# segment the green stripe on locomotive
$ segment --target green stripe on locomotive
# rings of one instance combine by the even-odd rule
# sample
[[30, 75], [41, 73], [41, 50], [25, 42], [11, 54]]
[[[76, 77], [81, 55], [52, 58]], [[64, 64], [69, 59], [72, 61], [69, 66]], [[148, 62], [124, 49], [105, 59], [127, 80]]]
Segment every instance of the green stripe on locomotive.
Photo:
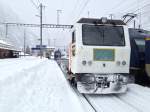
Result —
[[93, 60], [96, 61], [115, 61], [115, 49], [95, 49], [97, 48], [93, 49]]

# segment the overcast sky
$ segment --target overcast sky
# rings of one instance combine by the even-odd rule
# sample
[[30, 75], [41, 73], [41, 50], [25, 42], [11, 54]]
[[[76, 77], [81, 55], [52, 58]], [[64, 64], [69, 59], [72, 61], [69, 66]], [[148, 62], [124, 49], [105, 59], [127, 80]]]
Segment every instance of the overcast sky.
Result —
[[[33, 1], [38, 7], [39, 5], [39, 3], [44, 3], [43, 4], [45, 7], [43, 13], [44, 14], [43, 19], [43, 23], [53, 23], [53, 24], [57, 22], [57, 15], [56, 10], [60, 9], [61, 11], [62, 9], [62, 13], [60, 13], [60, 24], [74, 24], [76, 20], [77, 20], [82, 17], [88, 17], [88, 11], [89, 13], [89, 17], [92, 17], [99, 18], [103, 16], [106, 17], [106, 16], [109, 17], [109, 14], [113, 14], [114, 19], [115, 18], [119, 18], [120, 17], [127, 12], [131, 12], [136, 10], [139, 8], [144, 6], [150, 2], [149, 0], [0, 0], [13, 10], [24, 23], [39, 23], [39, 18], [40, 17], [34, 16], [39, 14], [39, 9], [36, 9], [36, 8], [31, 1]], [[45, 30], [45, 32], [44, 30], [46, 41], [48, 37], [46, 37], [46, 35], [50, 37], [48, 38], [51, 38], [51, 42], [54, 44], [55, 37], [57, 42], [63, 40], [64, 40], [65, 36], [69, 36], [68, 31], [64, 30], [55, 31], [51, 30]], [[150, 7], [148, 7], [147, 10], [150, 9]], [[66, 32], [64, 33], [62, 35], [62, 32]], [[146, 20], [150, 20], [149, 18]], [[143, 10], [144, 9], [140, 10], [143, 11]], [[135, 12], [138, 13], [138, 12], [139, 11]], [[145, 21], [143, 22], [142, 20], [143, 24]], [[39, 35], [38, 32], [37, 35]], [[68, 40], [68, 38], [65, 39]]]
[[[129, 10], [133, 8], [137, 8], [138, 4], [138, 2], [136, 1], [140, 1], [140, 0], [1, 0], [11, 7], [13, 11], [17, 13], [21, 19], [22, 19], [26, 22], [31, 23], [37, 23], [39, 22], [39, 18], [34, 15], [38, 15], [39, 11], [35, 7], [31, 1], [33, 1], [38, 7], [40, 2], [44, 4], [42, 5], [45, 5], [44, 13], [44, 17], [43, 22], [48, 23], [56, 23], [57, 19], [56, 19], [57, 17], [56, 10], [61, 9], [62, 11], [62, 13], [60, 15], [60, 23], [65, 24], [73, 24], [75, 21], [76, 20], [81, 17], [88, 17], [88, 10], [89, 12], [89, 16], [92, 17], [98, 17], [107, 16], [112, 13], [117, 15], [123, 11]], [[142, 3], [149, 0], [141, 0], [143, 2], [140, 3]]]

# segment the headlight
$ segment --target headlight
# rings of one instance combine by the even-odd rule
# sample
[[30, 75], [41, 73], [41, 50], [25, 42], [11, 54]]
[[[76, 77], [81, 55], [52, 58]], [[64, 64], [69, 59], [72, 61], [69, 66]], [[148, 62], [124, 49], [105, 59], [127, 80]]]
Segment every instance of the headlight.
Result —
[[82, 61], [82, 65], [86, 66], [84, 65], [86, 65], [86, 61], [84, 61], [86, 60]]
[[126, 65], [126, 61], [122, 61], [122, 65]]
[[118, 61], [116, 63], [119, 67], [121, 63], [122, 62]]
[[92, 65], [92, 61], [88, 61], [88, 65], [91, 66]]

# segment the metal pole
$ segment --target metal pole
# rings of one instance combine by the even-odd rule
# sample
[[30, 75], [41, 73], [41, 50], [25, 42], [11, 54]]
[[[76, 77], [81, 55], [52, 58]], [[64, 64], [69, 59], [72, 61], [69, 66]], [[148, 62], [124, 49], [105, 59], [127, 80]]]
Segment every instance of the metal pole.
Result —
[[5, 38], [9, 37], [8, 36], [8, 24], [6, 22], [6, 26], [4, 27], [6, 27], [5, 32]]
[[50, 39], [48, 39], [48, 45], [50, 48]]
[[139, 8], [140, 13], [139, 11], [139, 28], [140, 30], [142, 25], [141, 22], [142, 24], [141, 19], [142, 19], [141, 10]]
[[142, 16], [140, 6], [140, 0], [137, 0], [138, 5], [137, 3], [138, 7], [139, 15], [139, 29], [141, 29], [141, 24], [142, 26], [141, 22]]
[[134, 30], [136, 26], [135, 25], [136, 25], [136, 21], [134, 20]]
[[56, 39], [54, 39], [54, 46], [55, 48], [55, 43]]
[[41, 59], [43, 55], [42, 48], [42, 9], [43, 7], [41, 2], [40, 7], [40, 55]]
[[26, 48], [26, 30], [24, 30], [24, 56], [25, 58]]
[[59, 16], [59, 14], [63, 11], [61, 10], [57, 10], [57, 25], [59, 25], [60, 14]]
[[59, 16], [58, 9], [57, 12], [57, 26], [59, 23], [59, 19], [58, 14]]
[[89, 10], [88, 13], [88, 19], [90, 15], [90, 14]]
[[108, 15], [110, 16], [111, 20], [113, 19], [113, 14]]

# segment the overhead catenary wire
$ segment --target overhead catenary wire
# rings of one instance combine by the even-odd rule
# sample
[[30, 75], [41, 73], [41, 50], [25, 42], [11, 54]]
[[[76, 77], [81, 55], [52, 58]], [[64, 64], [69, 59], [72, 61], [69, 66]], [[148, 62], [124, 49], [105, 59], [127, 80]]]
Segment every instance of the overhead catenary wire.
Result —
[[149, 6], [150, 6], [150, 3], [148, 3], [144, 5], [133, 11], [131, 12], [134, 13], [138, 12], [137, 15], [138, 13], [139, 21], [139, 28], [141, 28], [141, 26], [145, 25], [143, 24], [142, 23], [142, 12], [143, 14], [142, 9], [143, 9]]
[[77, 14], [74, 13], [78, 12], [79, 7], [83, 6], [82, 5], [83, 2], [84, 4], [84, 0], [77, 0], [73, 8], [69, 14], [68, 16], [67, 23], [68, 21], [70, 22], [75, 18], [73, 17]]
[[79, 0], [76, 1], [73, 11], [74, 10], [77, 8]]
[[33, 0], [30, 0], [30, 1], [37, 10], [39, 6], [37, 5], [36, 4]]
[[77, 7], [79, 3], [78, 4], [79, 0], [77, 0], [75, 4], [73, 10], [72, 8], [71, 14], [73, 14]]
[[74, 14], [75, 11], [79, 3], [78, 4], [79, 0], [77, 0], [74, 7], [71, 12], [71, 14]]
[[[133, 9], [137, 8], [137, 0], [134, 0], [134, 1], [126, 5], [124, 6], [126, 6], [123, 12], [126, 11], [128, 12]], [[122, 8], [121, 6], [121, 8], [120, 11]]]
[[[125, 14], [130, 12], [130, 13], [134, 13], [137, 14], [138, 16], [137, 16], [139, 20], [139, 27], [143, 26], [144, 24], [143, 24], [143, 21], [144, 23], [147, 23], [148, 21], [147, 22], [144, 22], [146, 18], [142, 18], [143, 15], [150, 13], [148, 11], [144, 11], [148, 9], [146, 7], [150, 6], [150, 3], [148, 1], [142, 1], [141, 3], [140, 1], [139, 2], [136, 0], [138, 4], [139, 5], [129, 10], [129, 9], [126, 11], [122, 13], [122, 17]], [[135, 6], [136, 4], [134, 3], [132, 6], [134, 5]], [[148, 15], [146, 17], [148, 17]], [[135, 5], [134, 5], [135, 4]], [[120, 16], [121, 17], [121, 16]], [[144, 21], [143, 20], [144, 20]]]
[[[111, 10], [113, 12], [109, 13], [111, 12], [108, 13], [107, 11], [107, 15], [108, 15], [112, 14], [116, 16], [117, 15], [119, 14], [120, 16], [119, 17], [123, 15], [124, 15], [123, 11], [119, 12], [115, 12], [117, 9], [117, 11], [120, 10], [118, 11], [122, 10], [123, 6], [126, 6], [128, 4], [124, 5], [126, 4], [123, 2], [129, 1], [127, 0], [125, 1], [122, 0], [120, 1], [116, 4], [114, 4], [116, 5], [112, 7]], [[134, 5], [135, 5], [135, 1], [138, 1], [136, 0], [134, 1]], [[131, 3], [133, 4], [133, 2]], [[131, 6], [133, 7], [133, 5]], [[128, 3], [129, 3], [130, 2], [128, 2]], [[121, 8], [121, 6], [122, 6], [122, 7]]]
[[149, 3], [147, 4], [146, 4], [143, 6], [133, 11], [132, 13], [134, 13], [148, 6], [150, 6], [150, 3]]
[[[144, 27], [150, 27], [150, 24], [146, 25], [144, 25]], [[150, 28], [149, 28], [149, 29], [150, 29]]]
[[[129, 13], [135, 12], [133, 11], [140, 9], [140, 8], [141, 7], [137, 6], [137, 0], [133, 1], [130, 5], [131, 6], [128, 5], [127, 7], [129, 8], [124, 9], [120, 8], [121, 9], [117, 9], [119, 7], [114, 8], [116, 9], [119, 10], [123, 10], [121, 11], [116, 13], [112, 12], [112, 13], [116, 15], [119, 14], [121, 16], [123, 16], [125, 14], [131, 12]], [[148, 1], [142, 1], [142, 3], [140, 3], [140, 5], [147, 2]], [[138, 7], [138, 9], [136, 8]], [[138, 11], [136, 11], [136, 12], [137, 12]]]
[[83, 6], [79, 12], [79, 14], [78, 14], [76, 19], [78, 19], [81, 15], [83, 11], [84, 11], [90, 0], [86, 0]]
[[[139, 14], [144, 15], [148, 16], [146, 15], [150, 14], [150, 10], [146, 9], [147, 10], [143, 10], [142, 12], [135, 13], [138, 15]], [[149, 4], [149, 6], [150, 6], [150, 5]]]
[[[143, 28], [147, 27], [148, 24], [149, 26], [150, 22], [149, 24], [149, 19], [147, 18], [142, 18], [143, 22], [142, 20], [141, 24], [143, 27]], [[150, 10], [148, 11], [143, 12], [139, 15], [143, 16], [146, 15], [146, 16], [150, 14]], [[149, 17], [150, 17], [150, 16], [149, 15]]]
[[86, 2], [85, 3], [80, 11], [78, 16], [80, 16], [86, 7], [90, 0], [86, 0]]
[[40, 5], [41, 1], [39, 0], [37, 0]]
[[[135, 13], [139, 11], [150, 5], [149, 1], [148, 3], [147, 3], [140, 7], [138, 6], [137, 8], [137, 6], [129, 10], [122, 12], [125, 13], [129, 13], [127, 12]], [[142, 13], [142, 12], [141, 11], [141, 13]], [[138, 14], [139, 13], [137, 13], [137, 14]]]
[[127, 1], [127, 0], [126, 1], [122, 0], [121, 1], [117, 3], [114, 7], [111, 8], [111, 10], [118, 9], [121, 5], [122, 7], [123, 3]]

